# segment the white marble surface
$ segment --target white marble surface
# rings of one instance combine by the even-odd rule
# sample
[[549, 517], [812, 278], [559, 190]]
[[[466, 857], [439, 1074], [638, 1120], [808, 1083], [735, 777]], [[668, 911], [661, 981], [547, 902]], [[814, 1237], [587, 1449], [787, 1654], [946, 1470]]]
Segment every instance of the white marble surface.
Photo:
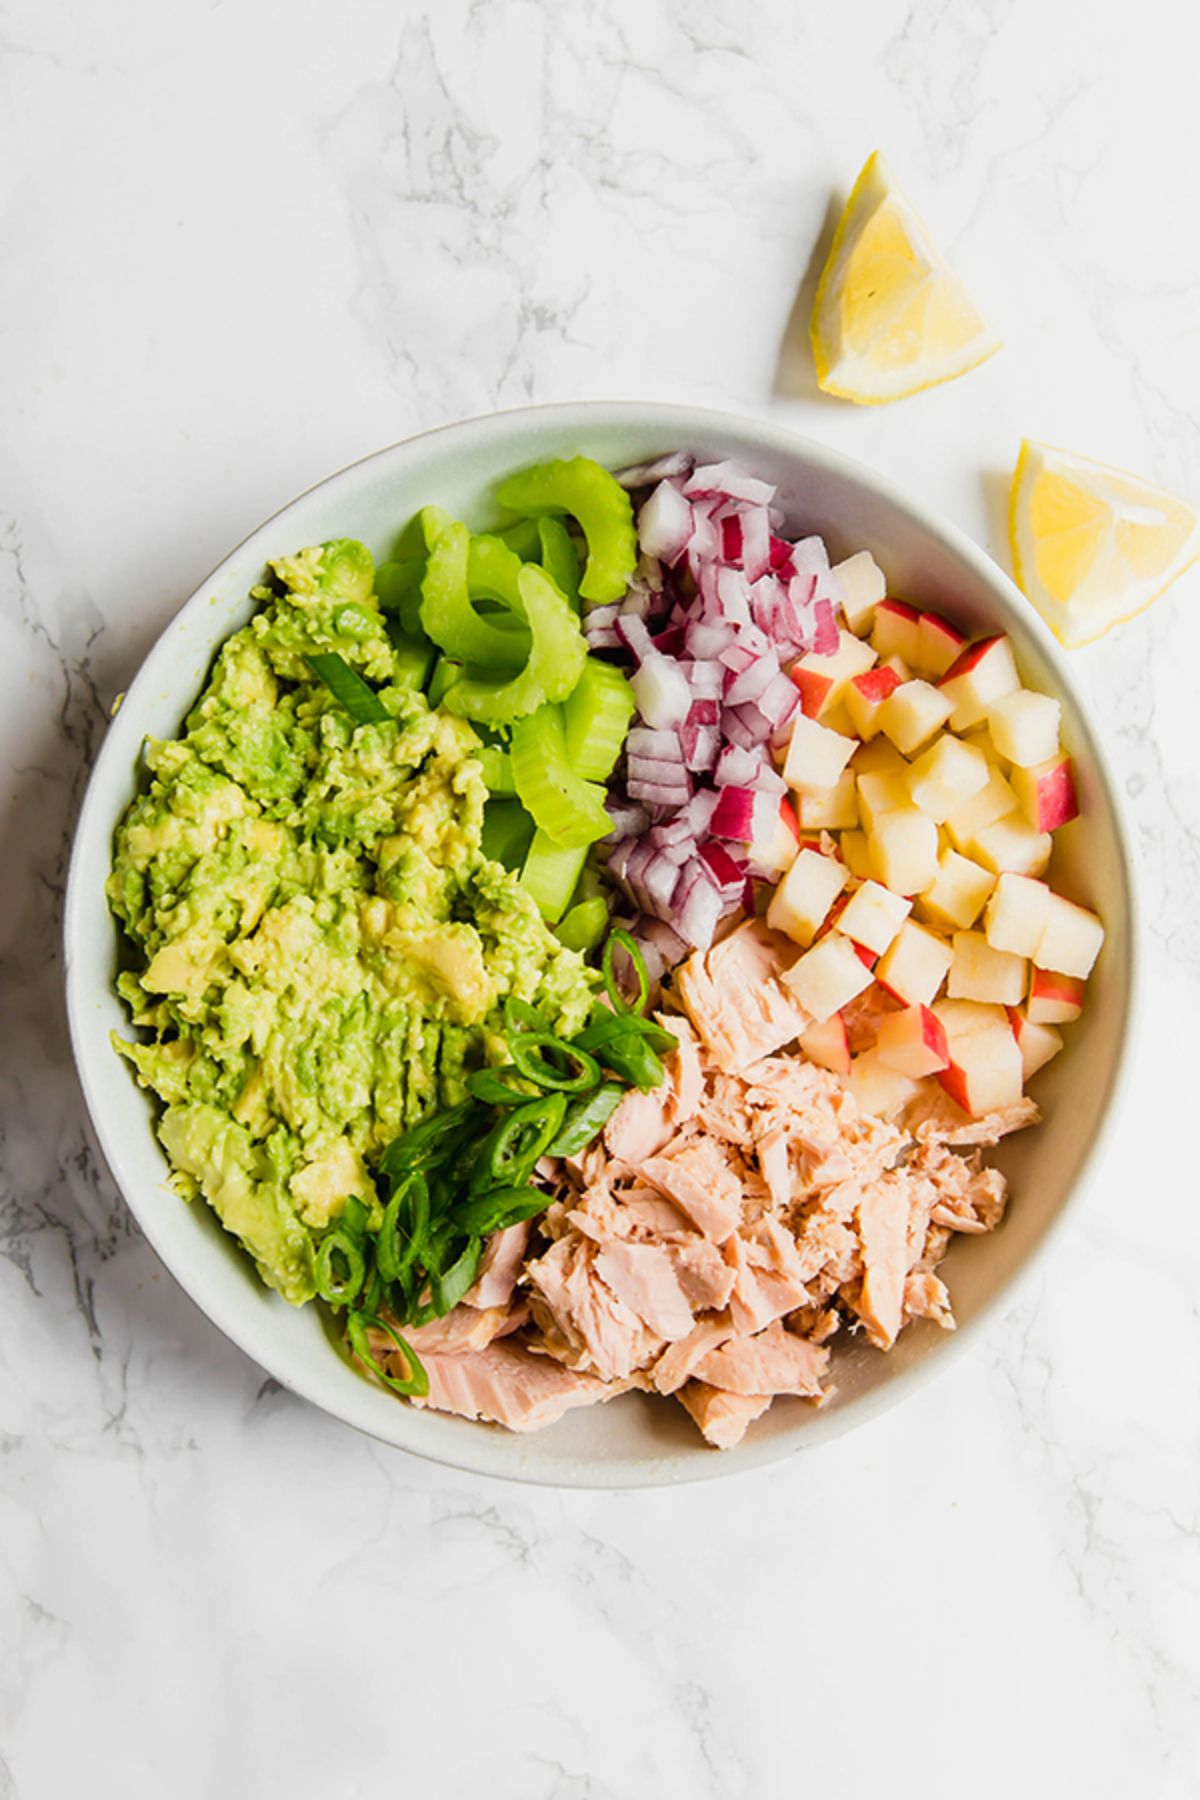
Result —
[[[1149, 617], [1078, 659], [1132, 803], [1144, 866], [1149, 997], [1132, 1108], [1103, 1180], [1013, 1313], [934, 1387], [854, 1437], [730, 1486], [613, 1497], [518, 1490], [452, 1475], [371, 1445], [282, 1394], [196, 1314], [141, 1243], [92, 1147], [68, 1058], [59, 993], [58, 908], [71, 820], [108, 705], [179, 600], [259, 517], [339, 464], [428, 424], [533, 399], [649, 395], [772, 413], [894, 474], [1002, 555], [1000, 488], [1024, 431], [1117, 460], [1200, 498], [1200, 241], [1194, 225], [1197, 24], [1179, 0], [956, 0], [800, 5], [794, 0], [331, 1], [8, 0], [0, 14], [0, 733], [3, 752], [0, 1375], [0, 1797], [416, 1794], [546, 1800], [618, 1796], [946, 1795], [1177, 1799], [1200, 1792], [1200, 1300], [1192, 1038], [1200, 999], [1200, 809], [1195, 752], [1200, 583], [1195, 575]], [[876, 142], [884, 146], [1008, 342], [1003, 355], [959, 384], [875, 413], [820, 400], [782, 338], [829, 204]]]

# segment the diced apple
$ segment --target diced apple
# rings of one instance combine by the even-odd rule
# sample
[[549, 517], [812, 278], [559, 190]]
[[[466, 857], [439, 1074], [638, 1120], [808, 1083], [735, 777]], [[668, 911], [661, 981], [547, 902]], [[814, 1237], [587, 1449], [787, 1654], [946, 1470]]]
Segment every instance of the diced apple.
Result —
[[860, 1111], [871, 1116], [886, 1117], [894, 1114], [916, 1097], [919, 1090], [919, 1082], [882, 1059], [876, 1046], [854, 1057], [847, 1085]]
[[806, 846], [801, 848], [775, 891], [768, 908], [767, 921], [771, 928], [782, 932], [801, 945], [811, 944], [830, 909], [849, 879], [849, 870], [838, 859]]
[[905, 775], [899, 771], [880, 771], [857, 776], [858, 811], [861, 821], [869, 830], [886, 814], [902, 808], [911, 808], [912, 804]]
[[1049, 916], [1051, 891], [1044, 882], [1008, 871], [1000, 874], [986, 908], [984, 928], [985, 936], [994, 949], [1029, 959], [1035, 958]]
[[881, 660], [897, 655], [910, 665], [916, 664], [920, 639], [920, 613], [915, 607], [888, 597], [875, 608], [871, 636], [872, 647]]
[[820, 1023], [842, 1008], [872, 983], [872, 974], [859, 958], [849, 940], [837, 932], [831, 932], [804, 953], [779, 978], [816, 1023]]
[[1018, 815], [1008, 815], [976, 833], [967, 847], [974, 858], [998, 874], [1008, 871], [1033, 877], [1042, 876], [1048, 866], [1052, 850], [1052, 841], [1049, 834], [1037, 832]]
[[754, 868], [767, 875], [779, 876], [790, 867], [798, 851], [800, 831], [796, 813], [788, 796], [783, 796], [771, 821], [770, 828], [750, 844], [749, 861]]
[[871, 646], [850, 631], [839, 631], [838, 650], [828, 654], [806, 653], [791, 664], [788, 673], [800, 693], [802, 710], [807, 717], [821, 719], [840, 702], [852, 677], [860, 675], [872, 667], [876, 658]]
[[1031, 968], [1026, 1014], [1032, 1022], [1040, 1024], [1071, 1023], [1078, 1019], [1083, 1009], [1086, 987], [1083, 980], [1036, 967]]
[[913, 802], [940, 824], [987, 785], [990, 771], [987, 759], [977, 748], [966, 745], [950, 733], [943, 733], [914, 761], [909, 777], [909, 789]]
[[998, 769], [992, 767], [985, 785], [978, 792], [953, 810], [945, 820], [946, 829], [954, 846], [961, 852], [966, 853], [978, 832], [1017, 812], [1016, 794]]
[[918, 645], [915, 667], [922, 674], [937, 678], [946, 673], [961, 653], [967, 641], [966, 635], [937, 612], [921, 612]]
[[1023, 1077], [1021, 1053], [1015, 1038], [1006, 1023], [1004, 1031], [981, 1031], [950, 1043], [950, 1066], [938, 1074], [937, 1079], [953, 1100], [966, 1112], [975, 1117], [1015, 1103], [1022, 1097]]
[[1012, 763], [1024, 767], [1032, 767], [1054, 758], [1058, 754], [1061, 708], [1058, 699], [1029, 689], [1018, 688], [993, 703], [988, 710], [988, 725], [997, 752]]
[[1105, 933], [1102, 923], [1094, 913], [1056, 894], [1051, 894], [1046, 920], [1034, 959], [1038, 967], [1083, 980], [1090, 974], [1104, 941]]
[[885, 1017], [879, 1025], [876, 1048], [882, 1061], [915, 1079], [935, 1073], [948, 1067], [950, 1059], [946, 1032], [939, 1019], [926, 1005], [915, 1005]]
[[945, 1030], [951, 1052], [961, 1039], [987, 1032], [1002, 1033], [1009, 1027], [1006, 1009], [997, 1005], [960, 1000], [942, 999], [936, 1002], [932, 1009]]
[[931, 1004], [944, 982], [952, 960], [952, 953], [948, 944], [932, 932], [908, 919], [876, 966], [877, 977], [888, 993], [905, 1005]]
[[966, 731], [983, 720], [991, 705], [1021, 685], [1007, 636], [999, 635], [979, 641], [965, 649], [943, 676], [939, 687], [952, 704], [951, 725], [956, 732]]
[[837, 921], [837, 928], [854, 941], [879, 955], [891, 944], [911, 910], [911, 902], [869, 878], [849, 898]]
[[857, 739], [847, 738], [802, 714], [795, 721], [782, 774], [789, 787], [801, 792], [813, 792], [831, 788], [836, 784], [857, 746]]
[[859, 551], [833, 567], [832, 572], [841, 591], [843, 611], [849, 628], [860, 637], [870, 630], [875, 609], [886, 596], [886, 583], [884, 575], [868, 551]]
[[883, 704], [901, 683], [899, 673], [884, 665], [855, 676], [847, 685], [844, 695], [844, 705], [856, 732], [865, 741], [870, 741], [880, 731], [879, 716]]
[[901, 684], [883, 703], [879, 716], [880, 729], [906, 757], [921, 748], [947, 721], [951, 712], [951, 704], [937, 688], [922, 680], [915, 679]]
[[1009, 1009], [1009, 1020], [1021, 1054], [1024, 1080], [1027, 1082], [1063, 1048], [1063, 1038], [1054, 1026], [1035, 1023], [1016, 1007]]
[[1025, 958], [994, 948], [982, 932], [962, 931], [954, 934], [952, 941], [953, 957], [948, 977], [947, 992], [950, 998], [1000, 1005], [1018, 1005], [1025, 994], [1027, 966]]
[[939, 846], [937, 826], [925, 813], [910, 805], [877, 816], [867, 832], [871, 868], [875, 878], [895, 893], [907, 896], [918, 894], [931, 884], [937, 873]]
[[1024, 816], [1040, 832], [1051, 832], [1079, 816], [1080, 810], [1071, 758], [1063, 752], [1031, 767], [1013, 767], [1010, 780]]
[[890, 741], [879, 735], [873, 740], [858, 747], [852, 761], [852, 769], [856, 776], [872, 773], [905, 773], [910, 765]]
[[797, 794], [797, 811], [800, 825], [806, 830], [822, 830], [836, 831], [853, 829], [859, 825], [859, 812], [856, 779], [851, 769], [847, 768], [832, 787], [818, 792], [801, 792]]
[[834, 1012], [825, 1020], [808, 1028], [798, 1040], [801, 1051], [807, 1060], [842, 1076], [848, 1076], [851, 1068], [851, 1056], [845, 1023], [840, 1012]]
[[937, 875], [932, 885], [921, 894], [918, 904], [919, 910], [933, 923], [952, 930], [970, 928], [975, 922], [995, 884], [994, 874], [950, 848], [945, 848], [939, 858]]
[[865, 832], [858, 830], [842, 832], [839, 841], [839, 850], [851, 874], [861, 880], [869, 879], [871, 869], [868, 840]]
[[821, 721], [831, 730], [858, 743], [858, 732], [847, 710], [844, 698], [826, 712]]

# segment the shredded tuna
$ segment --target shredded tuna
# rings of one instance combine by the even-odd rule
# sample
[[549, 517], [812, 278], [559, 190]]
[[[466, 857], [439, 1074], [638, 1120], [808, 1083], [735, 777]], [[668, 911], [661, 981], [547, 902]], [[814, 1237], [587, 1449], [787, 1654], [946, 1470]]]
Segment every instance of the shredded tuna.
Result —
[[760, 920], [749, 920], [705, 953], [696, 952], [676, 973], [676, 983], [691, 1022], [716, 1065], [732, 1074], [794, 1040], [812, 1020], [778, 980], [779, 973], [795, 961], [796, 951], [793, 941], [771, 930]]
[[713, 1387], [747, 1396], [790, 1394], [817, 1399], [821, 1392], [831, 1353], [788, 1331], [777, 1321], [755, 1335], [736, 1337], [709, 1351], [695, 1368], [696, 1378]]
[[476, 1280], [463, 1299], [471, 1306], [482, 1308], [507, 1306], [512, 1298], [528, 1246], [531, 1228], [529, 1222], [521, 1222], [491, 1235], [484, 1248]]
[[493, 1343], [469, 1355], [437, 1354], [421, 1358], [429, 1378], [429, 1395], [413, 1403], [466, 1418], [489, 1420], [516, 1432], [536, 1431], [554, 1422], [571, 1408], [607, 1400], [626, 1390], [627, 1384], [603, 1381], [573, 1372], [549, 1357], [537, 1354], [521, 1343], [507, 1340]]
[[770, 1395], [746, 1396], [716, 1389], [700, 1382], [692, 1382], [679, 1393], [679, 1398], [710, 1445], [717, 1449], [732, 1449], [742, 1440], [749, 1425], [767, 1411], [774, 1397]]

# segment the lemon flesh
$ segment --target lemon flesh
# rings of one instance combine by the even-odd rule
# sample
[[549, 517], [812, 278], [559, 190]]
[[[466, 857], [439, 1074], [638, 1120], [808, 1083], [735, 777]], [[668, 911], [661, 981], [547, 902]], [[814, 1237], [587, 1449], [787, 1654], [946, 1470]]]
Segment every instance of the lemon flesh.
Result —
[[906, 396], [967, 372], [999, 348], [960, 281], [935, 248], [923, 223], [894, 183], [883, 157], [876, 151], [861, 171], [843, 212], [817, 289], [810, 329], [819, 386], [827, 392], [864, 404], [876, 404]]
[[1010, 539], [1016, 580], [1063, 645], [1074, 648], [1095, 640], [1118, 623], [1147, 608], [1200, 554], [1200, 514], [1187, 502], [1115, 467], [1026, 439], [1018, 457], [1010, 497]]

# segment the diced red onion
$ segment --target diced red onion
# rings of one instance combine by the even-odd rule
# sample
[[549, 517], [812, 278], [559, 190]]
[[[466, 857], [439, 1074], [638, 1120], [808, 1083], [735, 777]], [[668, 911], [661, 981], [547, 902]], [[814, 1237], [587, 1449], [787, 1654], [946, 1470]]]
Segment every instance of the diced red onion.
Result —
[[715, 836], [749, 843], [753, 837], [755, 791], [749, 788], [725, 786], [721, 789], [710, 827]]
[[733, 499], [755, 504], [766, 505], [774, 498], [775, 486], [752, 476], [731, 460], [695, 468], [684, 485], [684, 493], [689, 497], [719, 494]]
[[606, 810], [613, 823], [609, 841], [619, 842], [623, 838], [635, 838], [644, 833], [650, 823], [644, 808], [636, 804], [624, 804], [610, 796], [606, 801]]
[[631, 759], [655, 759], [670, 762], [678, 762], [683, 759], [679, 738], [674, 731], [654, 729], [644, 726], [635, 726], [629, 731], [625, 746], [626, 752]]
[[714, 774], [714, 782], [719, 786], [737, 786], [748, 787], [753, 785], [755, 776], [762, 765], [762, 753], [739, 745], [727, 744], [722, 750]]
[[747, 580], [752, 583], [769, 571], [771, 534], [769, 521], [765, 509], [761, 507], [748, 507], [742, 515], [743, 538], [742, 563]]
[[688, 949], [687, 942], [666, 922], [659, 920], [647, 920], [640, 925], [636, 935], [641, 943], [655, 951], [663, 959], [663, 967], [673, 967], [683, 959]]
[[758, 792], [781, 797], [787, 792], [787, 785], [783, 778], [770, 762], [764, 759], [758, 766], [750, 783]]
[[725, 562], [732, 564], [740, 564], [742, 560], [743, 534], [741, 517], [735, 512], [721, 519], [721, 554]]
[[619, 614], [613, 620], [614, 627], [620, 639], [639, 663], [652, 651], [653, 647], [650, 631], [642, 618], [634, 614], [629, 615]]
[[623, 487], [631, 490], [661, 481], [687, 478], [695, 464], [695, 457], [685, 452], [671, 452], [653, 460], [633, 465], [619, 472], [616, 478]]
[[[792, 717], [800, 703], [799, 691], [788, 675], [778, 670], [758, 695], [754, 696], [758, 709], [774, 731]], [[732, 692], [726, 696], [727, 703], [736, 703]]]
[[642, 658], [640, 666], [630, 679], [638, 709], [646, 723], [655, 728], [667, 729], [677, 727], [686, 717], [691, 705], [691, 694], [686, 677], [679, 663], [649, 647]]
[[734, 628], [723, 620], [708, 621], [699, 619], [690, 620], [686, 628], [686, 642], [689, 656], [697, 662], [704, 662], [713, 660], [734, 641]]
[[685, 942], [698, 950], [706, 950], [711, 946], [717, 926], [725, 909], [719, 892], [705, 881], [696, 881], [689, 889], [673, 923]]
[[671, 481], [663, 479], [640, 509], [637, 516], [637, 529], [639, 541], [645, 554], [673, 566], [682, 555], [692, 535], [693, 523], [692, 507], [680, 488]]
[[738, 706], [751, 701], [758, 702], [766, 691], [779, 680], [783, 680], [791, 690], [794, 698], [798, 692], [788, 678], [781, 673], [778, 662], [773, 654], [762, 654], [737, 675], [724, 693], [725, 706]]
[[698, 860], [703, 866], [704, 873], [725, 900], [736, 900], [740, 894], [745, 880], [745, 867], [722, 845], [711, 841], [699, 847]]
[[694, 700], [709, 699], [720, 700], [723, 689], [723, 668], [717, 661], [702, 659], [682, 663]]

